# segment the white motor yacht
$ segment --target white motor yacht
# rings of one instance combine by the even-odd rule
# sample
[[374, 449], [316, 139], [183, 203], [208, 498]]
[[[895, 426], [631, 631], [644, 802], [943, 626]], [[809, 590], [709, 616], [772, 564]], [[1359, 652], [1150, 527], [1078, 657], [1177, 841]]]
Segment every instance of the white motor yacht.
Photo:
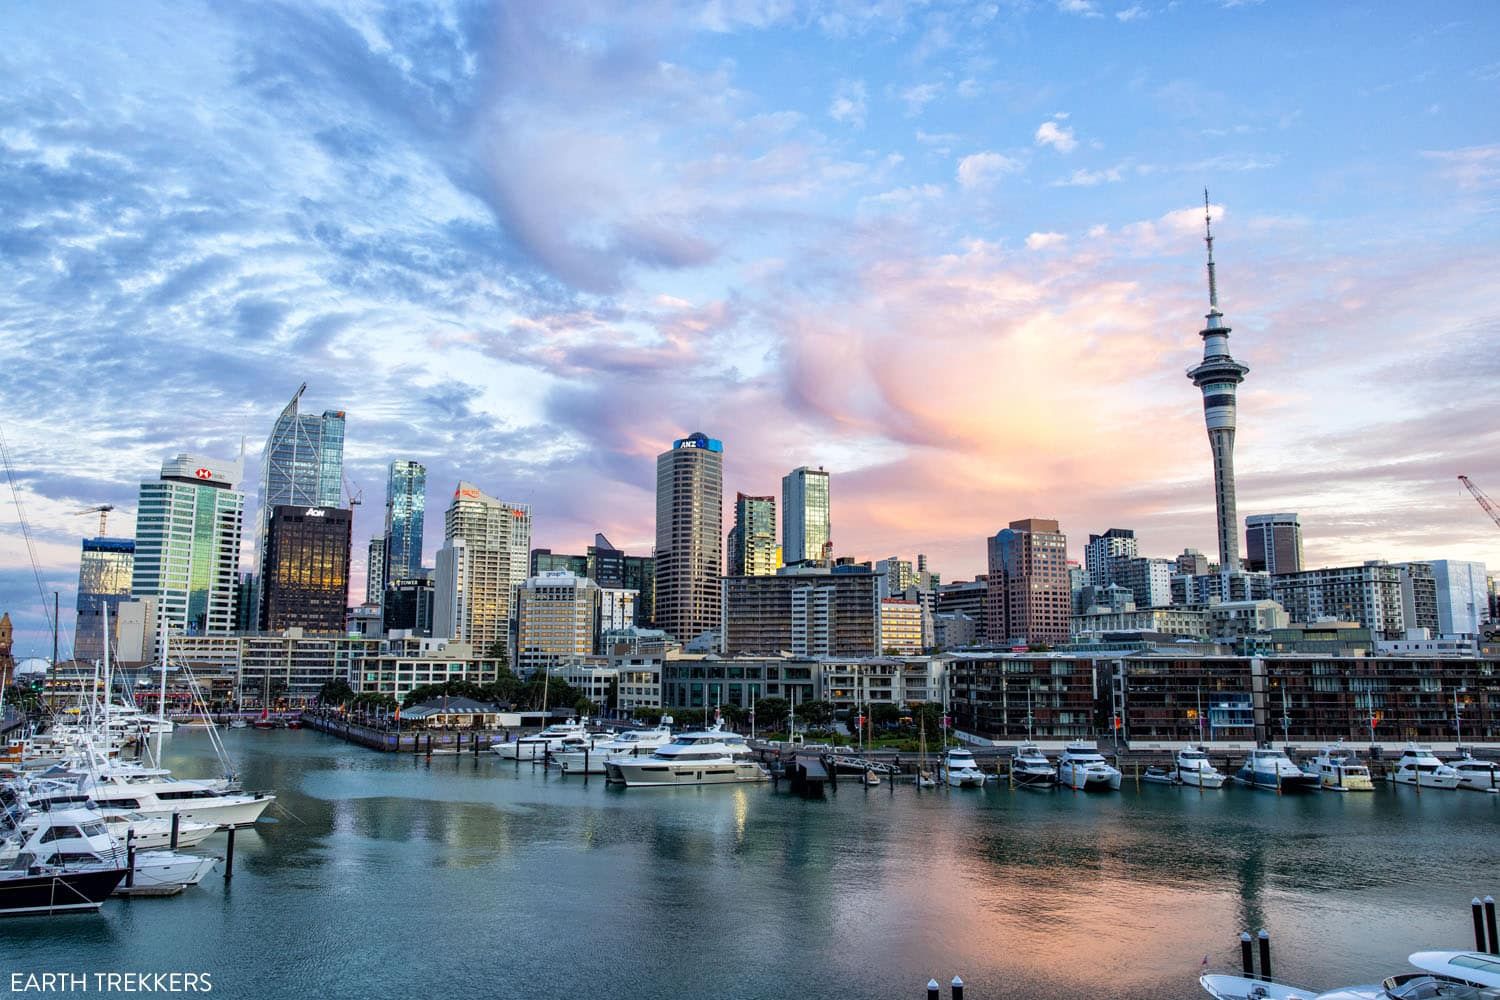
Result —
[[1467, 789], [1490, 793], [1500, 792], [1500, 766], [1493, 762], [1478, 759], [1466, 750], [1463, 757], [1448, 764], [1457, 772], [1459, 779], [1459, 788]]
[[1049, 787], [1057, 783], [1057, 769], [1035, 743], [1028, 742], [1020, 744], [1012, 761], [1011, 769], [1012, 777], [1016, 784], [1032, 787]]
[[587, 729], [582, 722], [551, 724], [539, 732], [529, 736], [521, 736], [512, 741], [493, 743], [489, 749], [503, 759], [511, 760], [544, 761], [550, 752], [568, 749], [566, 741], [572, 738], [576, 747], [578, 739], [587, 740]]
[[629, 787], [709, 784], [765, 781], [770, 780], [769, 770], [748, 756], [748, 747], [743, 737], [715, 730], [680, 734], [648, 756], [611, 758], [607, 772]]
[[[100, 818], [112, 836], [125, 844], [132, 833], [134, 846], [141, 849], [171, 847], [171, 815], [144, 816], [138, 813], [114, 810], [99, 810]], [[6, 811], [17, 823], [27, 808], [40, 813], [69, 809], [97, 809], [92, 800], [68, 783], [53, 779], [39, 779], [26, 786], [24, 797], [16, 796], [17, 809]], [[217, 832], [218, 827], [212, 823], [178, 820], [178, 847], [192, 847]]]
[[181, 813], [181, 820], [209, 823], [222, 828], [253, 825], [275, 799], [274, 794], [230, 792], [206, 782], [149, 776], [139, 780], [119, 777], [98, 779], [86, 778], [80, 782], [80, 790], [88, 794], [102, 811], [134, 812], [148, 817]]
[[1317, 790], [1320, 786], [1320, 776], [1299, 769], [1283, 749], [1267, 747], [1252, 749], [1235, 777], [1237, 781], [1250, 787], [1284, 792]]
[[1322, 789], [1341, 792], [1356, 791], [1373, 791], [1373, 785], [1368, 768], [1356, 762], [1354, 757], [1339, 744], [1323, 748], [1313, 763], [1312, 770], [1318, 775]]
[[[89, 809], [75, 808], [29, 814], [12, 838], [0, 845], [0, 865], [12, 863], [24, 855], [33, 859], [33, 863], [69, 868], [119, 869], [126, 864], [129, 853], [125, 845], [111, 836], [97, 811]], [[166, 851], [138, 851], [134, 853], [134, 885], [142, 886], [195, 885], [213, 868], [219, 858]]]
[[1456, 789], [1459, 785], [1459, 774], [1454, 768], [1444, 764], [1433, 754], [1430, 748], [1421, 746], [1413, 742], [1408, 744], [1391, 775], [1391, 779], [1397, 783], [1439, 789]]
[[1185, 785], [1206, 788], [1218, 788], [1223, 786], [1228, 779], [1226, 775], [1214, 768], [1209, 760], [1207, 752], [1199, 745], [1182, 749], [1176, 757], [1176, 771], [1178, 780]]
[[1059, 784], [1077, 790], [1118, 790], [1121, 785], [1121, 773], [1117, 768], [1110, 766], [1099, 752], [1094, 742], [1081, 740], [1068, 743], [1058, 760], [1057, 772]]
[[1500, 995], [1500, 958], [1477, 952], [1434, 952], [1416, 952], [1407, 960], [1421, 972], [1399, 974], [1374, 984], [1351, 986], [1320, 992], [1253, 977], [1213, 974], [1201, 976], [1199, 981], [1206, 993], [1217, 1000], [1493, 1000]]
[[553, 752], [553, 759], [565, 774], [584, 773], [598, 774], [605, 773], [608, 759], [615, 755], [627, 757], [637, 757], [649, 755], [671, 740], [671, 730], [669, 724], [648, 730], [630, 730], [616, 734], [589, 747], [586, 754], [581, 748]]
[[989, 777], [979, 769], [971, 751], [960, 747], [953, 747], [945, 753], [942, 770], [948, 785], [955, 787], [983, 787]]

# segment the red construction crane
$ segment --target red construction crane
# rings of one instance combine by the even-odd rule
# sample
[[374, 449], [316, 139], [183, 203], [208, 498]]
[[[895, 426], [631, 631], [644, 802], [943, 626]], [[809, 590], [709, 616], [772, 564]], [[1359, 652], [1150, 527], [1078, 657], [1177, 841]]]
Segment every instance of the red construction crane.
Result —
[[1500, 510], [1497, 510], [1496, 506], [1484, 492], [1474, 485], [1466, 475], [1459, 475], [1458, 478], [1473, 496], [1481, 507], [1500, 528]]

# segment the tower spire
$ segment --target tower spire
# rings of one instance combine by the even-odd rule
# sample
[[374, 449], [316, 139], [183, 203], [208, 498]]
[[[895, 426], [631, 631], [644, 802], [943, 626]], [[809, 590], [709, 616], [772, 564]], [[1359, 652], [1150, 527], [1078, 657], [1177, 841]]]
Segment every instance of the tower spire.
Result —
[[1208, 190], [1205, 186], [1204, 192], [1206, 244], [1207, 248], [1207, 268], [1211, 313], [1219, 313], [1217, 298], [1215, 266], [1213, 255], [1213, 238], [1211, 228], [1211, 214]]

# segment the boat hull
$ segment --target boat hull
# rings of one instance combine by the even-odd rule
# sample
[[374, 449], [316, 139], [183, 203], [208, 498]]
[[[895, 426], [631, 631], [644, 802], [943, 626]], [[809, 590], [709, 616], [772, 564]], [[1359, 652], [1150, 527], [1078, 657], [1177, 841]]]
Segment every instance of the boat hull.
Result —
[[1059, 768], [1058, 781], [1062, 786], [1082, 791], [1105, 791], [1118, 790], [1121, 786], [1121, 773], [1112, 767], [1102, 770], [1092, 770], [1082, 767], [1064, 765]]
[[1212, 974], [1200, 977], [1200, 984], [1208, 995], [1218, 1000], [1293, 1000], [1316, 1000], [1316, 993], [1257, 978]]
[[1428, 772], [1405, 772], [1397, 771], [1392, 774], [1391, 780], [1398, 784], [1445, 790], [1456, 789], [1459, 785], [1459, 779], [1457, 775], [1436, 774]]
[[0, 916], [47, 916], [97, 911], [126, 875], [125, 869], [89, 869], [0, 879]]
[[639, 763], [620, 763], [613, 765], [618, 771], [624, 784], [628, 787], [686, 786], [768, 781], [771, 775], [763, 766], [751, 762], [721, 763], [708, 762], [701, 765], [681, 765], [643, 762]]
[[1320, 781], [1317, 776], [1304, 773], [1278, 776], [1274, 774], [1253, 771], [1243, 768], [1236, 775], [1236, 780], [1246, 786], [1258, 789], [1285, 793], [1315, 791], [1320, 788]]
[[1013, 779], [1017, 785], [1028, 787], [1050, 787], [1056, 785], [1058, 775], [1049, 768], [1045, 771], [1034, 771], [1017, 770], [1013, 771]]
[[221, 800], [205, 799], [182, 801], [180, 809], [175, 802], [164, 802], [154, 805], [142, 805], [137, 811], [146, 816], [164, 816], [170, 819], [172, 812], [178, 812], [183, 820], [216, 825], [217, 828], [252, 826], [275, 799], [274, 794], [256, 798], [244, 797], [226, 797]]
[[1220, 788], [1228, 781], [1227, 776], [1216, 771], [1212, 773], [1205, 773], [1201, 771], [1178, 768], [1178, 780], [1184, 785], [1205, 788]]
[[1325, 772], [1320, 775], [1321, 787], [1326, 790], [1338, 792], [1367, 791], [1373, 791], [1374, 787], [1371, 779], [1368, 774], [1351, 775]]
[[177, 885], [189, 886], [198, 884], [220, 860], [216, 857], [191, 855], [169, 852], [137, 852], [135, 859], [134, 886], [139, 887], [161, 887]]

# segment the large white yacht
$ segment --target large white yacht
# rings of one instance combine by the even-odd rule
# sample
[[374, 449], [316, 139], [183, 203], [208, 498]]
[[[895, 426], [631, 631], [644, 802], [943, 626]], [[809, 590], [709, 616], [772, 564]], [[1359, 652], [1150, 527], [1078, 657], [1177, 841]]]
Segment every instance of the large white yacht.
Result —
[[1057, 772], [1059, 784], [1077, 790], [1118, 790], [1121, 785], [1121, 772], [1107, 763], [1094, 742], [1081, 740], [1068, 743], [1058, 760]]
[[1034, 787], [1048, 787], [1057, 783], [1057, 773], [1055, 767], [1035, 743], [1027, 742], [1019, 745], [1012, 761], [1011, 769], [1012, 777], [1016, 784]]
[[242, 827], [254, 824], [275, 799], [273, 794], [231, 792], [207, 782], [167, 778], [152, 775], [137, 779], [122, 777], [83, 778], [78, 788], [89, 795], [101, 810], [108, 812], [133, 812], [147, 817], [180, 813], [182, 821], [210, 822], [218, 827]]
[[1304, 771], [1296, 766], [1283, 749], [1267, 747], [1252, 749], [1235, 777], [1237, 781], [1251, 787], [1286, 792], [1315, 790], [1320, 787], [1320, 779], [1318, 775]]
[[1391, 775], [1392, 780], [1398, 783], [1440, 789], [1456, 789], [1460, 784], [1459, 774], [1454, 768], [1444, 764], [1433, 754], [1430, 748], [1421, 746], [1413, 742], [1408, 744]]
[[[11, 864], [26, 855], [32, 864], [77, 868], [118, 869], [125, 865], [129, 855], [125, 845], [110, 835], [98, 812], [92, 809], [69, 808], [28, 814], [13, 836], [0, 844], [0, 866]], [[140, 886], [195, 885], [217, 864], [218, 858], [166, 851], [135, 851], [134, 884]]]
[[514, 740], [493, 743], [489, 749], [503, 759], [535, 761], [544, 760], [549, 753], [566, 749], [570, 738], [576, 747], [580, 740], [587, 741], [586, 726], [580, 722], [550, 724], [538, 733], [528, 736], [521, 736]]
[[1355, 791], [1373, 791], [1373, 785], [1368, 768], [1356, 762], [1354, 757], [1339, 744], [1324, 747], [1313, 763], [1312, 770], [1318, 775], [1322, 789], [1342, 792]]
[[987, 775], [979, 769], [971, 751], [960, 747], [949, 748], [944, 757], [943, 771], [947, 784], [953, 787], [981, 787], [986, 783]]
[[1185, 785], [1204, 788], [1218, 788], [1223, 786], [1227, 780], [1227, 776], [1212, 766], [1206, 751], [1200, 746], [1191, 746], [1180, 751], [1176, 758], [1176, 770], [1178, 781]]
[[597, 774], [606, 773], [607, 761], [611, 756], [637, 757], [649, 755], [670, 741], [672, 736], [670, 725], [666, 724], [650, 730], [628, 730], [591, 745], [586, 751], [581, 748], [553, 752], [553, 759], [565, 774], [586, 773]]
[[1378, 983], [1343, 987], [1325, 993], [1287, 985], [1257, 977], [1211, 974], [1201, 976], [1199, 982], [1207, 994], [1217, 1000], [1440, 1000], [1491, 1000], [1500, 994], [1500, 958], [1478, 952], [1431, 951], [1412, 954], [1407, 960], [1421, 972], [1394, 975]]
[[707, 784], [766, 781], [770, 779], [769, 770], [748, 756], [748, 747], [741, 735], [714, 730], [680, 734], [648, 756], [626, 757], [616, 756], [609, 761], [607, 773], [629, 787]]
[[1463, 757], [1449, 763], [1459, 776], [1459, 788], [1492, 793], [1500, 792], [1500, 766], [1491, 761], [1479, 760], [1466, 751]]

